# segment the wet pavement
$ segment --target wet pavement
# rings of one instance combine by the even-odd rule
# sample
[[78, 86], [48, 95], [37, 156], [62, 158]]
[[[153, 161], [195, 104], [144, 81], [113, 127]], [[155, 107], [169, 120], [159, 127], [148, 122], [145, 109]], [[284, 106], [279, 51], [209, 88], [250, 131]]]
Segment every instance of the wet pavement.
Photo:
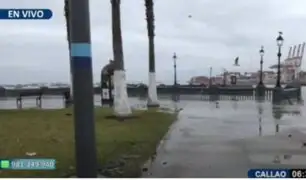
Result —
[[143, 172], [143, 177], [164, 178], [173, 178], [182, 177], [186, 178], [197, 177], [229, 177], [234, 178], [243, 177], [247, 177], [247, 171], [251, 168], [306, 168], [306, 119], [304, 114], [306, 107], [298, 104], [273, 106], [270, 102], [257, 103], [254, 101], [220, 101], [216, 103], [196, 101], [192, 102], [182, 102], [178, 104], [183, 109], [178, 115], [178, 119], [172, 127], [158, 149], [157, 154], [146, 166], [149, 171]]

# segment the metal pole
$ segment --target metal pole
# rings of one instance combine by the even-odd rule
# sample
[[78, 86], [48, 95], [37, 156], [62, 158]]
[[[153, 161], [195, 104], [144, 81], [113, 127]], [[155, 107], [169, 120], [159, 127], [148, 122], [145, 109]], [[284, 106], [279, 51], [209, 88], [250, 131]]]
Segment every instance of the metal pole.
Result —
[[174, 65], [174, 85], [176, 88], [177, 84], [177, 72], [176, 59], [177, 57], [175, 53], [173, 57]]
[[93, 80], [92, 69], [91, 46], [90, 25], [89, 8], [89, 4], [88, 0], [70, 0], [70, 6], [71, 14], [69, 19], [71, 27], [70, 31], [71, 35], [71, 53], [73, 72], [73, 83], [74, 105], [75, 136], [76, 168], [77, 177], [97, 177], [96, 147], [95, 142], [94, 106], [93, 95]]
[[281, 77], [280, 66], [281, 52], [281, 46], [279, 46], [278, 52], [277, 56], [278, 54], [278, 65], [277, 78], [277, 82], [276, 87], [281, 87], [280, 82]]

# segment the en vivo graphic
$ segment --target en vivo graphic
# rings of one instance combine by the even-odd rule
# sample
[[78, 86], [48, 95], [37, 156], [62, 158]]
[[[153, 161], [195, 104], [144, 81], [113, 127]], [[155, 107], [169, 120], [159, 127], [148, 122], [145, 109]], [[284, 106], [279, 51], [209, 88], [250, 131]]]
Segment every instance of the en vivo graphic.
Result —
[[48, 9], [0, 9], [0, 19], [5, 20], [47, 20], [51, 19], [53, 15], [52, 10]]

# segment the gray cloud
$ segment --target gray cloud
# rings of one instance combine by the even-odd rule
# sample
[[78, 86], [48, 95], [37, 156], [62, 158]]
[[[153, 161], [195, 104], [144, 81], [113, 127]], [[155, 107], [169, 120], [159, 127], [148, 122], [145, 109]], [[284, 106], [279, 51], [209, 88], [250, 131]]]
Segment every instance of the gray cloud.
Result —
[[[208, 75], [210, 65], [215, 73], [219, 73], [223, 68], [232, 69], [233, 59], [238, 55], [241, 60], [241, 71], [256, 71], [259, 66], [259, 56], [258, 52], [261, 45], [265, 46], [266, 51], [264, 67], [267, 67], [276, 62], [276, 44], [275, 39], [279, 30], [284, 31], [285, 44], [283, 50], [286, 56], [290, 45], [301, 43], [306, 40], [306, 12], [303, 8], [306, 4], [305, 0], [250, 0], [246, 1], [240, 0], [194, 0], [190, 1], [182, 0], [155, 0], [156, 30], [156, 60], [157, 80], [167, 83], [172, 82], [173, 70], [172, 56], [175, 51], [178, 56], [177, 60], [180, 82], [186, 82], [193, 75]], [[0, 67], [0, 84], [9, 83], [47, 82], [55, 81], [69, 82], [69, 73], [68, 48], [66, 37], [65, 20], [63, 14], [63, 1], [57, 0], [50, 1], [32, 0], [25, 1], [12, 0], [2, 2], [2, 8], [51, 8], [55, 16], [49, 21], [10, 21], [4, 20], [0, 21], [1, 28], [0, 33], [1, 62]], [[140, 0], [122, 0], [122, 23], [125, 65], [127, 72], [128, 81], [148, 81], [148, 48], [144, 2]], [[93, 72], [95, 82], [99, 81], [100, 69], [112, 57], [111, 16], [110, 1], [90, 0], [92, 40], [93, 46]], [[192, 18], [187, 17], [192, 14]]]

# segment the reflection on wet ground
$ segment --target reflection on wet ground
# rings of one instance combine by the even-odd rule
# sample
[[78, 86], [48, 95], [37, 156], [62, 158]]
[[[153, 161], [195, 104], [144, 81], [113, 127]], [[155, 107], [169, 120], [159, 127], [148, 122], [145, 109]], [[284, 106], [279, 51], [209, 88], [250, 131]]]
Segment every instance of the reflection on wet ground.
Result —
[[306, 119], [304, 114], [306, 107], [300, 104], [293, 104], [273, 105], [269, 102], [256, 103], [255, 101], [222, 101], [216, 102], [187, 101], [178, 103], [183, 109], [178, 116], [178, 121], [173, 125], [168, 134], [157, 150], [157, 155], [154, 160], [146, 164], [148, 171], [143, 173], [143, 177], [165, 178], [188, 177], [247, 177], [247, 171], [251, 168], [305, 168], [306, 164]]
[[[151, 162], [147, 164], [147, 171], [143, 173], [143, 177], [247, 177], [247, 171], [251, 168], [304, 168], [306, 165], [306, 121], [305, 114], [306, 106], [294, 103], [293, 106], [287, 103], [280, 105], [273, 105], [269, 102], [258, 103], [252, 100], [244, 99], [242, 101], [228, 99], [216, 102], [189, 100], [183, 100], [177, 103], [167, 100], [161, 100], [161, 110], [164, 111], [179, 109], [178, 120], [174, 123], [169, 132], [158, 148], [156, 157]], [[51, 98], [42, 100], [42, 108], [63, 108], [63, 100], [59, 98]], [[5, 100], [0, 100], [0, 109], [16, 109], [16, 104], [15, 99], [9, 99]], [[133, 108], [144, 109], [146, 103], [145, 99], [129, 98]], [[30, 99], [23, 101], [23, 108], [35, 108], [35, 100]], [[95, 96], [95, 105], [100, 106], [100, 96]], [[305, 95], [305, 88], [303, 94]]]

